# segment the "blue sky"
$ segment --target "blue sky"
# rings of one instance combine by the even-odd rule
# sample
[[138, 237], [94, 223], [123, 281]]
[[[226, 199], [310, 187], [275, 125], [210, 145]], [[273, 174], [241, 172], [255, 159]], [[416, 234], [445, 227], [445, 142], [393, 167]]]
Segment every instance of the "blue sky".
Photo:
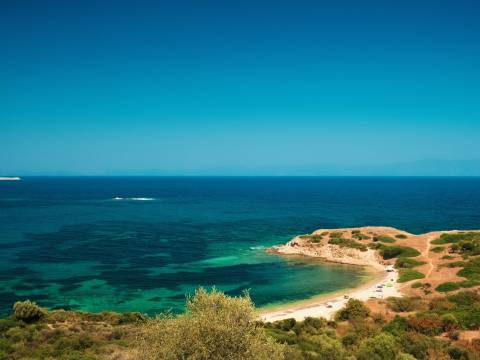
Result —
[[421, 174], [428, 162], [431, 175], [475, 173], [480, 154], [480, 3], [476, 1], [178, 1], [27, 1], [5, 0], [0, 3], [0, 133], [1, 139], [0, 174], [150, 174], [287, 175], [388, 174], [394, 164], [406, 168], [404, 174]]

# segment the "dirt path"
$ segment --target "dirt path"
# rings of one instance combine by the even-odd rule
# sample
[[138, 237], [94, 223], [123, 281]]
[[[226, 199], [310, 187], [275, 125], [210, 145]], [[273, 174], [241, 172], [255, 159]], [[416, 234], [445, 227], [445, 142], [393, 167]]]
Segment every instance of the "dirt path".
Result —
[[428, 266], [429, 264], [429, 269], [425, 275], [425, 278], [428, 279], [432, 272], [434, 268], [433, 261], [431, 257], [430, 256], [431, 241], [438, 236], [436, 235], [431, 235], [426, 238], [427, 244], [425, 251], [423, 254], [423, 255], [427, 260]]

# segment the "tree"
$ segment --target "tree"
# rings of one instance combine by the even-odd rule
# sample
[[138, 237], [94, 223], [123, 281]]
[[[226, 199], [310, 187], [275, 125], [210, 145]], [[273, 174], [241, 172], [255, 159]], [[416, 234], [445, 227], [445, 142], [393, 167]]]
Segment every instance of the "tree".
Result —
[[390, 360], [395, 359], [399, 352], [399, 348], [393, 336], [389, 334], [384, 333], [380, 333], [374, 337], [363, 341], [360, 347], [359, 352], [357, 356], [358, 360]]
[[196, 291], [194, 296], [187, 300], [187, 310], [185, 314], [175, 317], [166, 315], [147, 322], [142, 331], [139, 344], [141, 359], [148, 360], [160, 359], [165, 360], [187, 359], [192, 360], [221, 360], [225, 359], [252, 360], [276, 360], [284, 359], [284, 346], [276, 343], [266, 335], [263, 328], [256, 323], [253, 303], [247, 293], [240, 297], [230, 297], [214, 289], [210, 293], [201, 288]]
[[351, 298], [353, 299], [349, 299], [345, 307], [337, 312], [336, 317], [337, 320], [349, 320], [365, 318], [369, 316], [370, 310], [359, 300]]

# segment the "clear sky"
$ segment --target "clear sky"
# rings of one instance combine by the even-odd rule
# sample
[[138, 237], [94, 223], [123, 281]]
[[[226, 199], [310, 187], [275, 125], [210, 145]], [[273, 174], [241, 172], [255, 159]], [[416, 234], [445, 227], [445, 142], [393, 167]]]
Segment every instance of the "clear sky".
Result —
[[442, 168], [454, 167], [459, 174], [470, 173], [480, 157], [480, 1], [387, 1], [260, 1], [197, 1], [34, 1], [2, 0], [0, 6], [0, 175], [57, 174], [198, 174], [238, 175], [297, 174], [379, 174], [400, 165], [414, 173], [428, 163], [434, 174], [442, 175]]

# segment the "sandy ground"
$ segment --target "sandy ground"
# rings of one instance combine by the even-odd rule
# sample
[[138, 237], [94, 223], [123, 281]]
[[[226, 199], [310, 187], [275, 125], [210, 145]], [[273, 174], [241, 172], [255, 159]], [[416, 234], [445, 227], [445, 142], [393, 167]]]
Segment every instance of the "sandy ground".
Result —
[[275, 309], [261, 312], [260, 316], [263, 321], [271, 322], [288, 318], [294, 318], [297, 320], [302, 320], [307, 317], [323, 317], [329, 320], [333, 318], [334, 314], [344, 306], [350, 297], [364, 301], [372, 298], [379, 299], [383, 299], [393, 296], [401, 296], [397, 280], [398, 274], [396, 271], [390, 272], [385, 271], [377, 274], [374, 279], [354, 289], [344, 291], [343, 294], [326, 295], [315, 299], [315, 300], [289, 305]]

